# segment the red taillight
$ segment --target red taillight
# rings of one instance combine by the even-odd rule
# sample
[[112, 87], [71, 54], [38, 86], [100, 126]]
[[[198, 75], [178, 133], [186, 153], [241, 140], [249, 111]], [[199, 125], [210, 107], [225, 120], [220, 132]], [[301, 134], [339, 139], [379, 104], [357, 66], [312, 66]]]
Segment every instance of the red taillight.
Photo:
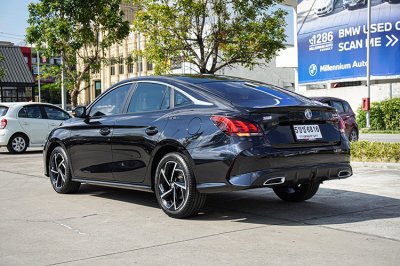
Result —
[[342, 118], [340, 116], [339, 123], [339, 129], [341, 133], [345, 133], [345, 124]]
[[219, 129], [228, 135], [233, 136], [231, 135], [243, 137], [252, 136], [259, 136], [263, 135], [261, 130], [257, 125], [253, 123], [240, 120], [221, 116], [212, 116], [211, 119]]
[[2, 119], [0, 122], [0, 129], [4, 129], [7, 125], [7, 119]]

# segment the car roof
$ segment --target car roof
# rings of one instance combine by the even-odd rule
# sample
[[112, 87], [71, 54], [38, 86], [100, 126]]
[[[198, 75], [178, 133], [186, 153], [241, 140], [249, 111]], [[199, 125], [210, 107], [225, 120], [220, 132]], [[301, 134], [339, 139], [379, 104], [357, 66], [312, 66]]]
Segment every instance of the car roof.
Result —
[[145, 81], [147, 80], [152, 81], [169, 82], [173, 81], [178, 82], [194, 84], [198, 84], [214, 82], [224, 82], [228, 81], [233, 82], [246, 82], [250, 80], [240, 78], [220, 75], [202, 74], [197, 74], [189, 75], [191, 74], [181, 75], [175, 75], [171, 74], [171, 75], [146, 76], [129, 78], [121, 81], [112, 85], [111, 87], [115, 87], [119, 85], [127, 82], [138, 81]]
[[59, 107], [53, 104], [48, 103], [34, 102], [0, 102], [0, 106], [5, 106], [11, 108], [11, 107], [15, 107], [31, 105], [45, 105], [59, 108]]

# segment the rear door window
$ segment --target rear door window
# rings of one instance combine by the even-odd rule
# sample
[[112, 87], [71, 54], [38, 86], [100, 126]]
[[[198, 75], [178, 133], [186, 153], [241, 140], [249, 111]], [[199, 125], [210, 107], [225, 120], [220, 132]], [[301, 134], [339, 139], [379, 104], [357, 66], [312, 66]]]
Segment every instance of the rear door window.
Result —
[[39, 119], [43, 119], [42, 114], [39, 106], [33, 105], [29, 106], [25, 106], [19, 111], [18, 116], [20, 118], [24, 118]]
[[4, 106], [0, 106], [0, 116], [5, 116], [7, 114], [8, 108], [9, 107]]
[[130, 101], [128, 109], [128, 113], [149, 112], [154, 111], [165, 110], [170, 108], [170, 88], [167, 86], [162, 84], [146, 82], [140, 82], [135, 90], [133, 95]]
[[344, 109], [345, 112], [348, 113], [352, 113], [352, 110], [350, 106], [347, 102], [342, 102]]
[[277, 106], [294, 105], [305, 102], [310, 102], [310, 100], [285, 90], [264, 84], [253, 82], [211, 82], [209, 83], [202, 83], [201, 85], [211, 92], [219, 96], [224, 99], [229, 101], [233, 104], [248, 107], [258, 108], [272, 106]]
[[332, 107], [333, 107], [340, 113], [344, 113], [345, 111], [343, 106], [341, 102], [339, 101], [331, 101]]
[[45, 111], [47, 115], [47, 118], [51, 120], [66, 120], [70, 118], [70, 116], [65, 112], [57, 108], [49, 106], [44, 106]]
[[192, 103], [190, 99], [189, 99], [184, 95], [180, 92], [176, 90], [174, 92], [174, 106], [177, 107], [185, 105], [190, 104]]

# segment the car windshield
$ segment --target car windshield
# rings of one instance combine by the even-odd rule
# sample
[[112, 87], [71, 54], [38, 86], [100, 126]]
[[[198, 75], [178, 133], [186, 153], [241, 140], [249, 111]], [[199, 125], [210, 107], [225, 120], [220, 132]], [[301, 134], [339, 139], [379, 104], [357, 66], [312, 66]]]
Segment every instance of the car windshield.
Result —
[[9, 108], [5, 106], [0, 106], [0, 116], [5, 116]]
[[288, 91], [269, 85], [253, 82], [212, 82], [200, 84], [209, 91], [229, 101], [233, 104], [245, 107], [256, 108], [275, 106], [280, 106], [297, 105], [311, 102], [308, 99]]

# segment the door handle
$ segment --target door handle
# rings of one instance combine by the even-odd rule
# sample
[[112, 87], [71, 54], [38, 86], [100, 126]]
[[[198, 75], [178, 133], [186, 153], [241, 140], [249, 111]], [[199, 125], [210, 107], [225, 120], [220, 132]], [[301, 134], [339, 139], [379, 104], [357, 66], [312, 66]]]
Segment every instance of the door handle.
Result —
[[49, 125], [53, 126], [57, 126], [57, 124], [56, 123], [52, 123]]
[[23, 125], [29, 125], [29, 123], [27, 122], [23, 122]]
[[100, 130], [100, 134], [104, 136], [109, 135], [111, 132], [110, 128], [101, 128]]
[[146, 127], [145, 133], [150, 136], [154, 135], [158, 133], [158, 131], [157, 127], [148, 127], [147, 129]]

